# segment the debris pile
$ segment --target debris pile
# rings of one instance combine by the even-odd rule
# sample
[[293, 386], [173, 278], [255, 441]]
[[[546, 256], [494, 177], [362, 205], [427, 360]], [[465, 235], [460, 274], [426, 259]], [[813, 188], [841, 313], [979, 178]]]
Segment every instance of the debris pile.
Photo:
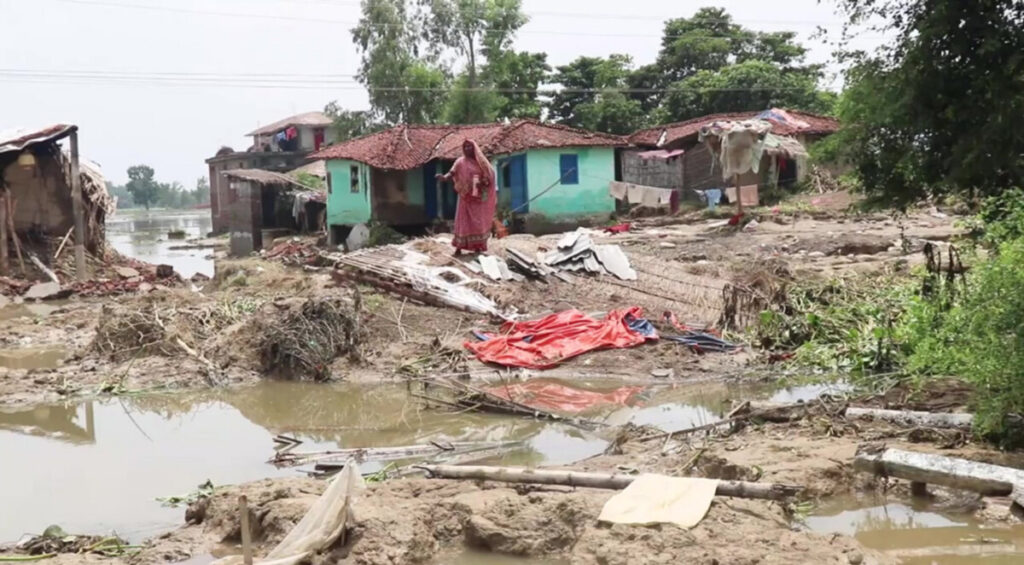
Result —
[[637, 280], [637, 273], [631, 266], [628, 258], [618, 245], [596, 245], [588, 232], [581, 228], [573, 232], [567, 233], [558, 241], [556, 249], [545, 253], [539, 251], [533, 259], [525, 253], [511, 248], [506, 249], [507, 255], [505, 259], [488, 255], [479, 256], [477, 263], [466, 264], [469, 268], [483, 273], [493, 280], [509, 280], [520, 282], [526, 277], [534, 279], [542, 279], [548, 276], [554, 276], [566, 282], [571, 281], [563, 273], [586, 273], [600, 275], [610, 275], [622, 280], [633, 281]]
[[60, 554], [84, 554], [91, 553], [107, 557], [116, 557], [125, 555], [128, 551], [137, 550], [139, 546], [130, 545], [127, 541], [115, 536], [103, 536], [71, 535], [67, 533], [60, 526], [52, 525], [40, 535], [27, 535], [14, 546], [15, 550], [25, 557], [8, 557], [2, 561], [22, 562], [37, 561], [54, 557]]
[[386, 291], [426, 304], [451, 307], [471, 312], [490, 315], [502, 319], [512, 319], [515, 312], [502, 310], [496, 303], [471, 287], [488, 284], [481, 280], [472, 278], [457, 268], [431, 265], [431, 257], [415, 250], [408, 244], [400, 246], [391, 245], [331, 256], [336, 263], [335, 279], [365, 283]]
[[264, 257], [268, 259], [273, 259], [285, 264], [296, 265], [311, 265], [316, 263], [320, 257], [320, 253], [316, 245], [316, 241], [311, 239], [305, 239], [293, 238], [286, 241], [280, 242], [275, 245], [268, 251], [266, 251]]
[[303, 302], [299, 307], [286, 312], [279, 320], [267, 325], [259, 348], [263, 369], [268, 372], [281, 374], [293, 378], [321, 381], [330, 379], [330, 365], [338, 356], [347, 355], [357, 361], [359, 357], [360, 330], [359, 317], [361, 306], [360, 294], [356, 293], [353, 306], [338, 298], [311, 298]]

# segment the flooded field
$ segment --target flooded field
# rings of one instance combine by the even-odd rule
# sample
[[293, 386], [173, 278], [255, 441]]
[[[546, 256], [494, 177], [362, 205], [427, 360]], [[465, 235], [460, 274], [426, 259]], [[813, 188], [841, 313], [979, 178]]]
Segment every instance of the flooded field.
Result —
[[[197, 273], [213, 276], [214, 263], [212, 258], [206, 258], [211, 254], [211, 249], [181, 249], [188, 246], [186, 240], [205, 237], [213, 227], [209, 210], [185, 211], [158, 211], [146, 212], [137, 210], [120, 211], [106, 223], [107, 238], [113, 247], [122, 254], [150, 263], [172, 265], [182, 277], [188, 278]], [[173, 231], [184, 231], [184, 238], [169, 238], [168, 233]]]
[[[424, 407], [408, 396], [405, 386], [329, 385], [266, 381], [252, 387], [216, 392], [148, 395], [35, 407], [0, 413], [0, 449], [10, 461], [23, 462], [6, 468], [0, 490], [6, 508], [16, 509], [17, 521], [0, 520], [0, 541], [13, 541], [26, 532], [38, 531], [59, 523], [65, 530], [103, 533], [114, 531], [134, 542], [180, 524], [184, 509], [163, 507], [156, 498], [190, 493], [201, 483], [232, 484], [269, 477], [295, 476], [299, 469], [279, 469], [266, 462], [274, 454], [273, 436], [284, 433], [303, 440], [303, 449], [398, 446], [437, 441], [524, 441], [524, 447], [489, 463], [533, 466], [567, 464], [602, 453], [609, 438], [562, 424], [549, 424], [522, 418], [476, 413], [454, 414]], [[602, 412], [608, 420], [683, 428], [720, 419], [729, 392], [720, 386], [713, 394], [689, 387], [656, 392], [640, 406]], [[363, 470], [370, 473], [379, 468], [367, 463]]]

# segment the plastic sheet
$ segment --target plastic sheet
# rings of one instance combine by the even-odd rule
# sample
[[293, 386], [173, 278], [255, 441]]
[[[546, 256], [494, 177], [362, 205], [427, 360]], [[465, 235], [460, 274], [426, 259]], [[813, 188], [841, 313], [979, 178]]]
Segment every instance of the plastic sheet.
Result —
[[[656, 332], [643, 317], [642, 310], [638, 306], [627, 309], [611, 311], [603, 320], [596, 320], [577, 310], [569, 310], [549, 315], [536, 321], [510, 322], [503, 324], [500, 335], [487, 335], [486, 341], [465, 344], [481, 361], [500, 365], [538, 369], [551, 368], [566, 360], [590, 351], [601, 349], [633, 347], [657, 338]], [[630, 328], [631, 324], [642, 329], [642, 333]]]
[[491, 387], [484, 390], [498, 397], [536, 408], [565, 413], [578, 413], [596, 406], [609, 404], [624, 405], [645, 389], [640, 386], [626, 386], [603, 392], [575, 388], [551, 381], [531, 380], [525, 382]]
[[[256, 565], [294, 565], [304, 561], [313, 553], [330, 547], [341, 535], [349, 521], [355, 496], [362, 489], [364, 484], [357, 464], [351, 459], [346, 464], [327, 489], [299, 522], [280, 543], [263, 558], [253, 560]], [[242, 556], [234, 555], [217, 560], [212, 565], [240, 565], [244, 562]]]

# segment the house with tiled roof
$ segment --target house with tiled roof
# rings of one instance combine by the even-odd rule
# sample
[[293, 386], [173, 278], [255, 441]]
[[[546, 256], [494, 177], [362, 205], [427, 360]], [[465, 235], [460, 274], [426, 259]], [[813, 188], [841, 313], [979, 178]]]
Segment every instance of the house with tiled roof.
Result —
[[615, 150], [628, 144], [624, 137], [581, 130], [530, 120], [520, 120], [515, 122], [468, 125], [402, 125], [334, 145], [314, 154], [312, 158], [325, 160], [328, 180], [328, 221], [334, 241], [346, 227], [375, 220], [394, 226], [428, 225], [436, 220], [454, 218], [457, 196], [452, 186], [435, 180], [435, 174], [446, 172], [460, 154], [464, 139], [474, 139], [496, 168], [499, 211], [542, 221], [574, 221], [586, 217], [608, 217], [615, 209], [615, 202], [609, 195], [609, 183], [615, 180]]
[[[236, 151], [224, 145], [215, 155], [207, 159], [211, 192], [211, 213], [214, 233], [228, 232], [230, 226], [231, 210], [239, 201], [238, 191], [233, 188], [226, 173], [239, 170], [263, 170], [278, 173], [285, 173], [309, 163], [310, 152], [318, 151], [336, 140], [331, 118], [322, 112], [312, 111], [287, 117], [257, 128], [245, 135], [252, 138], [252, 143], [245, 151]], [[270, 210], [274, 209], [277, 190], [267, 190], [258, 196], [262, 201], [261, 205]], [[268, 225], [267, 227], [295, 227]]]
[[[722, 177], [720, 164], [716, 162], [709, 146], [699, 141], [700, 128], [716, 122], [760, 119], [769, 122], [771, 135], [794, 140], [800, 145], [806, 146], [837, 131], [840, 123], [833, 118], [795, 110], [769, 109], [771, 110], [714, 114], [675, 123], [657, 126], [638, 131], [627, 137], [632, 147], [620, 153], [622, 179], [628, 183], [665, 188], [681, 189], [685, 192], [723, 187], [726, 183]], [[790, 158], [782, 152], [768, 151], [763, 158], [765, 162], [757, 174], [750, 174], [739, 181], [744, 185], [785, 184], [796, 180], [801, 173], [799, 159]]]

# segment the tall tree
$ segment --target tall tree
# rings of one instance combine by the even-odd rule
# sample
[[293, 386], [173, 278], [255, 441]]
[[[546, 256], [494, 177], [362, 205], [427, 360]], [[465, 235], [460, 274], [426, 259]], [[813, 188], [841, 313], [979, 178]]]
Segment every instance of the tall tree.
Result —
[[520, 0], [419, 0], [424, 12], [425, 25], [423, 35], [434, 56], [465, 61], [465, 67], [457, 79], [446, 108], [445, 119], [454, 123], [472, 123], [490, 121], [498, 117], [519, 117], [514, 113], [531, 110], [523, 107], [523, 96], [508, 96], [496, 90], [531, 89], [535, 92], [540, 82], [536, 69], [541, 68], [540, 77], [546, 69], [545, 55], [539, 61], [530, 53], [517, 54], [510, 50], [514, 35], [528, 20], [522, 11]]
[[659, 121], [679, 121], [714, 113], [747, 111], [779, 107], [786, 107], [827, 114], [832, 113], [835, 102], [835, 94], [818, 90], [817, 77], [804, 71], [788, 71], [763, 60], [751, 60], [725, 67], [717, 71], [703, 70], [671, 86], [658, 113]]
[[[793, 32], [757, 32], [739, 26], [723, 8], [702, 8], [690, 17], [669, 20], [665, 23], [661, 48], [656, 63], [638, 70], [630, 80], [632, 88], [653, 89], [650, 93], [634, 93], [632, 97], [640, 101], [647, 113], [661, 106], [657, 115], [661, 120], [675, 121], [718, 111], [762, 109], [767, 104], [792, 106], [807, 110], [819, 110], [827, 106], [827, 97], [820, 102], [816, 93], [821, 67], [803, 63], [807, 50], [796, 42]], [[710, 88], [733, 88], [717, 95]]]
[[556, 122], [575, 127], [618, 133], [629, 133], [642, 125], [644, 115], [641, 102], [625, 96], [622, 92], [628, 85], [632, 60], [628, 55], [614, 54], [606, 58], [596, 57], [580, 57], [566, 65], [557, 67], [556, 71], [551, 80], [562, 88], [554, 93], [548, 104], [549, 117]]
[[853, 26], [878, 18], [897, 39], [870, 56], [856, 55], [847, 76], [848, 87], [838, 107], [843, 126], [835, 143], [855, 166], [867, 190], [892, 203], [905, 204], [934, 193], [995, 194], [1010, 186], [1024, 186], [1024, 138], [1020, 124], [1024, 111], [1024, 4], [1018, 0], [837, 0]]
[[333, 127], [338, 141], [343, 141], [369, 134], [384, 128], [384, 124], [377, 122], [369, 111], [355, 111], [342, 109], [336, 100], [325, 105], [324, 113], [333, 120]]
[[205, 204], [210, 202], [210, 186], [207, 177], [201, 175], [196, 182], [196, 187], [193, 192], [193, 199], [195, 204]]
[[525, 118], [540, 119], [542, 111], [542, 104], [539, 98], [539, 89], [552, 69], [547, 63], [547, 53], [516, 52], [511, 50], [497, 52], [490, 52], [487, 64], [482, 72], [482, 78], [484, 83], [494, 88], [496, 92], [494, 99], [495, 106], [494, 111], [496, 117], [512, 119]]
[[411, 17], [406, 0], [362, 0], [362, 15], [351, 35], [362, 56], [358, 78], [368, 89], [371, 108], [375, 116], [387, 124], [433, 122], [439, 117], [443, 107], [448, 80], [444, 71], [432, 57], [420, 57], [420, 30], [415, 27], [416, 19]]
[[127, 169], [127, 174], [130, 180], [126, 185], [126, 189], [131, 194], [135, 204], [144, 206], [146, 210], [149, 210], [150, 206], [158, 201], [160, 190], [159, 184], [154, 179], [154, 169], [146, 165], [136, 165]]

